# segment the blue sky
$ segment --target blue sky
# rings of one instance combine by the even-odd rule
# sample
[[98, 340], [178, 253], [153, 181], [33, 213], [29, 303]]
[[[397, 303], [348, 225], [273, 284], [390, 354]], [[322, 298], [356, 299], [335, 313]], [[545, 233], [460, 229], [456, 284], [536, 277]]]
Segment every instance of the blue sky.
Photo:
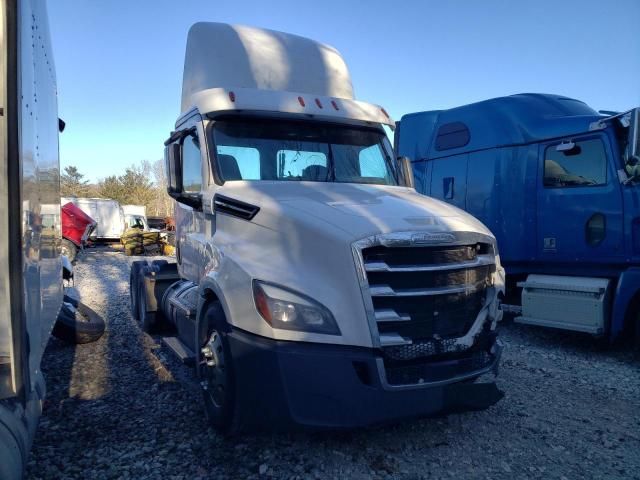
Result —
[[324, 0], [320, 1], [170, 0], [48, 0], [49, 13], [58, 80], [59, 112], [68, 125], [60, 140], [61, 165], [75, 165], [92, 180], [123, 172], [125, 166], [145, 160], [155, 161], [163, 156], [163, 144], [179, 113], [184, 50], [189, 26], [198, 21], [216, 21], [259, 26], [306, 36], [328, 43], [339, 49], [349, 65], [357, 99], [380, 103], [395, 119], [408, 112], [451, 107], [488, 98], [520, 92], [558, 93], [581, 99], [597, 109], [620, 110], [640, 105], [640, 0], [564, 0], [511, 1], [507, 0], [421, 0], [387, 1]]

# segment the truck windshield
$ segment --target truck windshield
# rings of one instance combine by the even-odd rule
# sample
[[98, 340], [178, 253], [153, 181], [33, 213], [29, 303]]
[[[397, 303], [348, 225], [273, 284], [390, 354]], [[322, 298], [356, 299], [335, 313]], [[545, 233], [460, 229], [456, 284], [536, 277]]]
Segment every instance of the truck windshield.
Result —
[[271, 120], [253, 121], [224, 120], [215, 122], [212, 132], [219, 173], [223, 181], [244, 180], [265, 180], [335, 182], [398, 185], [398, 175], [392, 159], [392, 149], [386, 136], [381, 130], [331, 125], [321, 125], [317, 123]]

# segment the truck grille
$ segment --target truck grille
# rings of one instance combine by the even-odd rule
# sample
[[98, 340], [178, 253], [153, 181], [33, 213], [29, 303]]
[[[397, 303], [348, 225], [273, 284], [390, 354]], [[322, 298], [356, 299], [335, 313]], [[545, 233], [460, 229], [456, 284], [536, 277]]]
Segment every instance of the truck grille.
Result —
[[402, 247], [378, 245], [362, 249], [362, 259], [373, 306], [381, 346], [391, 355], [399, 359], [433, 355], [455, 350], [455, 339], [463, 336], [469, 331], [484, 303], [487, 288], [491, 283], [492, 273], [496, 270], [492, 246], [479, 243], [474, 245], [452, 246], [416, 246]]

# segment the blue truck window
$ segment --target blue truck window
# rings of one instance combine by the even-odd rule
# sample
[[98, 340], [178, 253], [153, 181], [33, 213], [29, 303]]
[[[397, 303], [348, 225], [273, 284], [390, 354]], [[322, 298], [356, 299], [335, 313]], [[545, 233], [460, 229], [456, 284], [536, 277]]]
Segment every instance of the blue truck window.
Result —
[[468, 128], [463, 122], [453, 122], [451, 123], [443, 124], [438, 130], [436, 138], [436, 143], [435, 147], [437, 151], [441, 151], [450, 149], [463, 147], [469, 143], [470, 139], [470, 133]]
[[575, 146], [569, 150], [557, 151], [557, 144], [546, 148], [544, 160], [544, 186], [552, 188], [565, 187], [594, 186], [607, 184], [607, 160], [603, 142], [599, 139], [589, 139], [575, 142]]

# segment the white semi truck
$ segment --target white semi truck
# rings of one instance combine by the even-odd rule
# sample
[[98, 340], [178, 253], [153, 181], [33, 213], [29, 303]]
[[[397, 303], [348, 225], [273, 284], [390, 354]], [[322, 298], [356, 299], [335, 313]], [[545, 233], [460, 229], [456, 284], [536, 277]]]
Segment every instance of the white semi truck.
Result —
[[347, 66], [335, 48], [301, 37], [263, 29], [214, 23], [197, 23], [189, 30], [184, 71], [181, 113], [165, 146], [170, 195], [176, 200], [177, 264], [134, 262], [131, 272], [132, 311], [147, 331], [164, 322], [174, 326], [176, 334], [164, 342], [186, 362], [195, 365], [209, 419], [218, 429], [232, 433], [247, 428], [332, 428], [353, 427], [408, 417], [490, 406], [502, 397], [494, 382], [473, 383], [481, 374], [496, 372], [502, 348], [495, 331], [500, 315], [497, 297], [503, 289], [503, 273], [494, 236], [476, 219], [459, 209], [415, 192], [409, 161], [396, 158], [384, 130], [395, 123], [381, 106], [355, 100]]
[[63, 300], [62, 277], [58, 144], [59, 121], [57, 111], [56, 80], [44, 0], [1, 0], [0, 5], [0, 203], [0, 311], [0, 480], [21, 479], [41, 411], [45, 392], [45, 383], [40, 367], [42, 356]]

